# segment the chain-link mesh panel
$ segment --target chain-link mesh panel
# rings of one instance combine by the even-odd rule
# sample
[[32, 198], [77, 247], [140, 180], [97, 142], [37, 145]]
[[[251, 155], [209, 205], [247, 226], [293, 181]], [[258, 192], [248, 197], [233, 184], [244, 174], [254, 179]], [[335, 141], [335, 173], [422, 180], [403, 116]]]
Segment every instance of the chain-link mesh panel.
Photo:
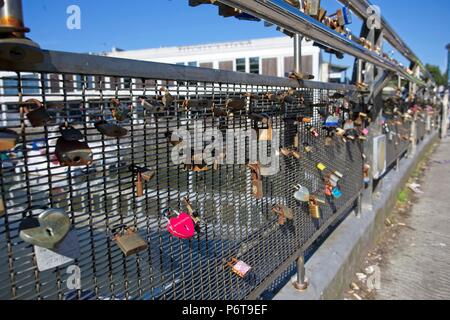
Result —
[[[281, 273], [279, 266], [315, 236], [322, 226], [353, 205], [353, 201], [363, 188], [361, 141], [344, 141], [335, 137], [325, 140], [329, 133], [322, 128], [319, 114], [327, 107], [311, 106], [326, 101], [333, 92], [316, 89], [298, 89], [303, 94], [285, 105], [266, 97], [267, 92], [288, 91], [287, 87], [257, 86], [209, 82], [179, 81], [172, 79], [123, 78], [106, 75], [102, 76], [19, 72], [5, 72], [2, 77], [1, 112], [1, 127], [15, 130], [20, 136], [17, 146], [9, 152], [3, 152], [0, 161], [1, 195], [6, 209], [0, 220], [0, 299], [245, 299], [263, 280]], [[203, 172], [195, 172], [173, 162], [170, 132], [181, 127], [193, 134], [199, 124], [203, 131], [214, 127], [223, 133], [253, 128], [248, 112], [269, 116], [279, 147], [291, 147], [298, 134], [300, 159], [280, 156], [280, 169], [275, 175], [262, 177], [264, 198], [257, 200], [253, 198], [251, 173], [246, 166], [250, 141], [246, 140], [245, 162], [241, 164], [222, 164]], [[76, 232], [81, 254], [73, 262], [42, 272], [38, 270], [35, 249], [19, 237], [19, 225], [29, 213], [38, 214], [41, 207], [60, 208], [69, 214], [72, 226]], [[69, 124], [80, 130], [93, 152], [93, 164], [82, 167], [62, 167], [54, 155], [60, 124]], [[187, 196], [202, 219], [201, 231], [191, 240], [181, 240], [169, 234], [162, 211], [169, 207], [185, 211], [182, 201]], [[125, 138], [108, 138], [99, 133], [93, 125], [99, 120], [112, 121], [110, 99], [117, 99], [129, 109], [129, 118], [119, 124], [129, 131]], [[148, 244], [147, 250], [126, 258], [111, 235], [112, 229], [117, 223], [133, 227]], [[246, 109], [227, 117], [216, 117], [210, 108], [185, 111], [182, 103], [187, 99], [213, 100], [217, 108], [225, 107], [228, 98], [246, 98]], [[31, 98], [41, 101], [52, 118], [46, 126], [33, 128], [29, 123], [21, 103]], [[298, 203], [293, 196], [297, 183], [307, 187], [311, 193], [326, 201], [320, 206], [321, 220], [312, 220], [307, 203]], [[138, 98], [144, 96], [151, 100], [161, 95], [165, 88], [174, 98], [173, 104], [161, 113], [150, 112]], [[338, 184], [343, 196], [337, 199], [324, 196], [325, 174], [336, 170], [343, 176]], [[148, 168], [156, 172], [154, 179], [143, 183], [143, 196], [137, 197], [137, 176], [128, 169], [132, 164]], [[225, 265], [234, 257], [252, 266], [251, 275], [242, 280]], [[81, 290], [68, 290], [66, 268], [69, 264], [81, 268]], [[272, 209], [276, 204], [283, 204], [294, 210], [294, 219], [280, 226]], [[299, 115], [312, 117], [312, 123], [306, 124], [293, 120]], [[317, 170], [318, 162], [327, 166], [324, 171]], [[317, 137], [311, 131], [312, 127], [317, 128]], [[245, 147], [234, 143], [236, 149]]]

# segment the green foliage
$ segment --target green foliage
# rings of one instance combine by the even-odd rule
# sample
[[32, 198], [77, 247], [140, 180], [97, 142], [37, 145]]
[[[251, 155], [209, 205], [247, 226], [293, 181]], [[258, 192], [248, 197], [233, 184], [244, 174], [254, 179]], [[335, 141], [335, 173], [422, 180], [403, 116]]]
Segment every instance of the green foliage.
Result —
[[435, 81], [438, 86], [445, 85], [447, 85], [448, 80], [448, 76], [445, 71], [443, 73], [438, 66], [434, 65], [426, 64], [426, 69], [430, 72], [433, 77]]

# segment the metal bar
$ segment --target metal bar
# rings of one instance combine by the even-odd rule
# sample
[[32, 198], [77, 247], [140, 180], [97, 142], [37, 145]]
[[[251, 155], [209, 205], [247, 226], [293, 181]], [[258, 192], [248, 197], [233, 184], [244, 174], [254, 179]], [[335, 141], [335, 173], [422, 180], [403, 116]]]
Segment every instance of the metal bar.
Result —
[[301, 70], [302, 52], [302, 41], [303, 37], [301, 35], [297, 34], [295, 34], [293, 40], [294, 38], [294, 68], [295, 72], [299, 73], [303, 70]]
[[239, 9], [253, 15], [277, 25], [294, 33], [302, 34], [315, 41], [369, 62], [384, 69], [398, 73], [411, 81], [425, 87], [425, 83], [409, 74], [405, 69], [389, 60], [367, 49], [339, 33], [327, 27], [321, 23], [290, 5], [282, 0], [272, 0], [271, 2], [263, 0], [217, 0], [220, 2]]
[[331, 83], [324, 83], [304, 80], [300, 82], [292, 79], [236, 72], [184, 66], [116, 58], [101, 56], [43, 50], [44, 60], [40, 63], [35, 64], [19, 63], [11, 63], [7, 61], [0, 61], [0, 69], [7, 71], [37, 72], [78, 74], [101, 75], [106, 75], [114, 77], [134, 77], [138, 78], [171, 79], [182, 81], [214, 82], [223, 83], [231, 83], [253, 85], [260, 85], [318, 89], [337, 90], [356, 90], [356, 87], [351, 85]]
[[[431, 75], [420, 60], [414, 53], [400, 37], [383, 17], [381, 17], [381, 25], [384, 32], [384, 38], [397, 50], [403, 55], [411, 61], [419, 64], [422, 70], [425, 74], [429, 78], [433, 79]], [[372, 5], [369, 1], [363, 0], [338, 0], [342, 3], [347, 6], [356, 14], [365, 21], [368, 19], [371, 13], [367, 9]]]

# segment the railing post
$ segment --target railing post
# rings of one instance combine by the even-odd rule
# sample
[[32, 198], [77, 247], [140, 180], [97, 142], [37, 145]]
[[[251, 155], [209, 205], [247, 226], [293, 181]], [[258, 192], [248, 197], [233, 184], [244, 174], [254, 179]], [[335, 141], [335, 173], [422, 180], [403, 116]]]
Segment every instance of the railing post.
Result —
[[293, 282], [294, 288], [300, 291], [305, 291], [308, 287], [308, 282], [306, 278], [304, 254], [301, 254], [297, 259], [296, 261], [297, 265], [297, 277], [296, 281]]
[[302, 63], [301, 65], [302, 55], [302, 41], [303, 37], [301, 35], [297, 34], [295, 34], [293, 40], [294, 38], [294, 71], [300, 73], [302, 68], [301, 69]]
[[449, 92], [450, 91], [446, 90], [443, 100], [443, 106], [441, 124], [441, 139], [445, 138], [447, 136], [448, 128], [448, 112], [449, 96]]
[[36, 63], [42, 62], [43, 58], [43, 54], [38, 44], [25, 37], [25, 33], [30, 31], [25, 26], [23, 18], [22, 0], [0, 0], [0, 52], [0, 59], [15, 63], [19, 62]]

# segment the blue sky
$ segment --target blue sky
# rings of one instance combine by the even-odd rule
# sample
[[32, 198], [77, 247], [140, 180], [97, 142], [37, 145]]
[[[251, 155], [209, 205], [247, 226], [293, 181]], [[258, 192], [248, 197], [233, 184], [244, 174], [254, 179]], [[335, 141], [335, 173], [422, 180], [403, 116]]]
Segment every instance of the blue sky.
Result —
[[[217, 6], [203, 5], [194, 8], [188, 6], [188, 0], [42, 0], [23, 0], [26, 24], [33, 31], [28, 35], [46, 49], [76, 52], [93, 52], [108, 51], [114, 46], [125, 49], [134, 49], [193, 44], [269, 37], [282, 35], [273, 28], [265, 28], [262, 23], [242, 21], [231, 18], [223, 18], [217, 15]], [[421, 59], [425, 63], [438, 64], [444, 71], [447, 66], [446, 44], [450, 43], [450, 0], [373, 0], [372, 3], [380, 6], [384, 17]], [[81, 30], [70, 30], [66, 28], [67, 7], [74, 4], [81, 8]], [[336, 0], [322, 0], [322, 4], [328, 9], [336, 8], [338, 4]], [[355, 33], [359, 33], [360, 24], [354, 23], [351, 28]], [[343, 64], [349, 64], [351, 60], [346, 58]]]

